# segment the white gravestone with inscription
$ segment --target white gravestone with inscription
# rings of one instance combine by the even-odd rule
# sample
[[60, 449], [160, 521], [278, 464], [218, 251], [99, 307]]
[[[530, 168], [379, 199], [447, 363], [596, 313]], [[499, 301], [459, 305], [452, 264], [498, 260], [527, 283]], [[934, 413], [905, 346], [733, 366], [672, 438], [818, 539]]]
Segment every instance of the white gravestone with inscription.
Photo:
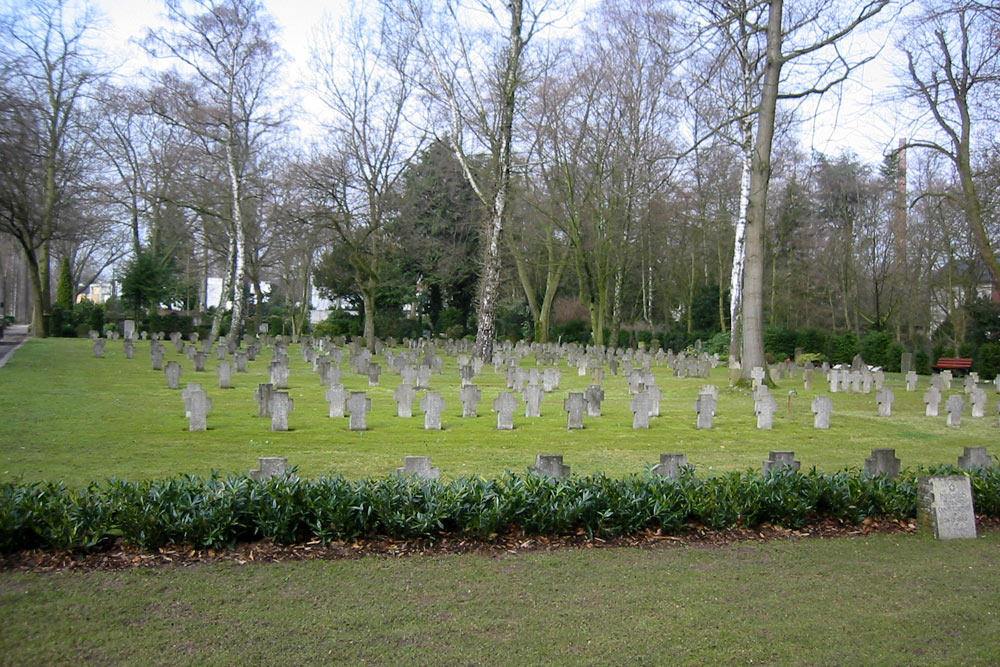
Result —
[[936, 539], [976, 538], [976, 530], [970, 481], [968, 477], [961, 475], [954, 476], [924, 477], [918, 478], [918, 524], [923, 529], [932, 530]]

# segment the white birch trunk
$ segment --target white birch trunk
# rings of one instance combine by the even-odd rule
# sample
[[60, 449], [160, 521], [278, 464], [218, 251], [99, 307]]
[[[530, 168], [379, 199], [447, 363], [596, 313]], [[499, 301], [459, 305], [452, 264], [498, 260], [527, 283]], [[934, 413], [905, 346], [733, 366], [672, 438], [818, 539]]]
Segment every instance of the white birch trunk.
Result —
[[240, 201], [240, 180], [231, 143], [227, 142], [226, 150], [232, 201], [232, 217], [234, 238], [233, 277], [232, 291], [233, 297], [233, 307], [229, 337], [231, 341], [238, 342], [242, 336], [243, 322], [245, 315], [245, 297], [244, 286], [246, 278], [245, 247], [246, 243]]

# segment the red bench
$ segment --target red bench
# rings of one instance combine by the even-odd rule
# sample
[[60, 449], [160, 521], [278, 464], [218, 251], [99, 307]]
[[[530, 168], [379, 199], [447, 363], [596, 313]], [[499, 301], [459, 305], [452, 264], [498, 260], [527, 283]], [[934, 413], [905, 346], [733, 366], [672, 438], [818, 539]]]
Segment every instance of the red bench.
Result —
[[973, 363], [973, 359], [969, 358], [939, 358], [933, 367], [934, 369], [945, 370], [949, 370], [968, 371]]

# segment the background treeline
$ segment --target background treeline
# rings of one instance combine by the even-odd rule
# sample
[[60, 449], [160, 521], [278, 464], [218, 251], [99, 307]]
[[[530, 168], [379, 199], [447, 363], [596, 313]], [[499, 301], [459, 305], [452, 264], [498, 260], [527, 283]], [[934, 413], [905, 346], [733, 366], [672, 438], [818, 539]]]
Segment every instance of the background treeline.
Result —
[[[221, 334], [230, 329], [306, 332], [314, 289], [338, 304], [316, 333], [395, 337], [422, 335], [472, 336], [482, 324], [487, 295], [497, 338], [687, 348], [700, 339], [710, 352], [729, 353], [733, 267], [747, 171], [746, 122], [759, 85], [767, 2], [604, 0], [573, 19], [574, 31], [547, 30], [561, 15], [546, 3], [519, 2], [485, 13], [458, 2], [456, 16], [490, 25], [518, 6], [523, 55], [514, 63], [502, 31], [447, 23], [443, 6], [411, 0], [354, 11], [314, 43], [307, 94], [325, 110], [308, 117], [290, 104], [274, 23], [256, 0], [168, 2], [166, 23], [141, 41], [151, 66], [128, 79], [113, 73], [99, 47], [98, 18], [58, 0], [17, 2], [4, 17], [0, 100], [0, 249], [7, 309], [31, 292], [31, 312], [17, 311], [41, 335], [81, 335], [133, 316], [147, 328]], [[920, 371], [941, 356], [973, 356], [987, 377], [997, 371], [999, 319], [995, 255], [1000, 159], [990, 109], [996, 106], [1000, 15], [980, 3], [909, 4], [881, 28], [913, 66], [895, 71], [894, 99], [873, 114], [941, 118], [941, 130], [885, 147], [886, 158], [870, 163], [847, 148], [833, 156], [804, 151], [798, 132], [813, 121], [799, 104], [779, 104], [762, 257], [765, 351], [777, 361], [801, 351], [840, 363], [858, 354], [893, 370], [903, 350], [913, 351]], [[823, 26], [826, 19], [850, 22], [853, 6], [800, 3], [787, 9], [786, 48], [794, 47], [794, 26]], [[79, 294], [111, 276], [114, 297], [100, 308], [76, 300]], [[955, 58], [943, 60], [919, 36], [931, 30]], [[820, 91], [833, 84], [804, 68], [794, 75]], [[220, 303], [208, 303], [209, 277], [220, 279]], [[946, 122], [964, 121], [952, 152]], [[949, 80], [956, 61], [976, 65]], [[442, 59], [464, 47], [465, 60]], [[946, 80], [965, 82], [949, 92]]]

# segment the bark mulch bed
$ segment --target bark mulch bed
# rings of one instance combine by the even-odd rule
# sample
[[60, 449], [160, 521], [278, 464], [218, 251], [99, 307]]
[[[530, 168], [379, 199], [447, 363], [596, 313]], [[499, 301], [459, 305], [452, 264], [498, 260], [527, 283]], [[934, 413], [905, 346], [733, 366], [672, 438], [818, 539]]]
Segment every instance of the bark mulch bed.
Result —
[[[580, 535], [551, 537], [511, 534], [484, 540], [446, 537], [436, 540], [402, 540], [378, 537], [347, 542], [334, 542], [324, 545], [319, 540], [285, 546], [266, 541], [239, 544], [231, 549], [197, 549], [176, 545], [150, 552], [114, 542], [102, 550], [85, 553], [30, 550], [0, 555], [0, 570], [37, 572], [111, 570], [141, 567], [189, 566], [201, 563], [227, 562], [242, 565], [255, 562], [316, 559], [333, 560], [379, 557], [433, 556], [447, 554], [478, 554], [495, 557], [531, 552], [576, 548], [581, 549], [618, 547], [655, 548], [665, 546], [721, 547], [742, 542], [763, 542], [780, 539], [827, 538], [915, 532], [917, 528], [915, 521], [877, 521], [870, 519], [858, 525], [826, 520], [795, 530], [765, 524], [755, 529], [712, 530], [701, 526], [690, 526], [682, 535], [666, 535], [651, 530], [637, 535], [605, 539]], [[980, 516], [976, 520], [980, 531], [1000, 530], [1000, 518]]]

